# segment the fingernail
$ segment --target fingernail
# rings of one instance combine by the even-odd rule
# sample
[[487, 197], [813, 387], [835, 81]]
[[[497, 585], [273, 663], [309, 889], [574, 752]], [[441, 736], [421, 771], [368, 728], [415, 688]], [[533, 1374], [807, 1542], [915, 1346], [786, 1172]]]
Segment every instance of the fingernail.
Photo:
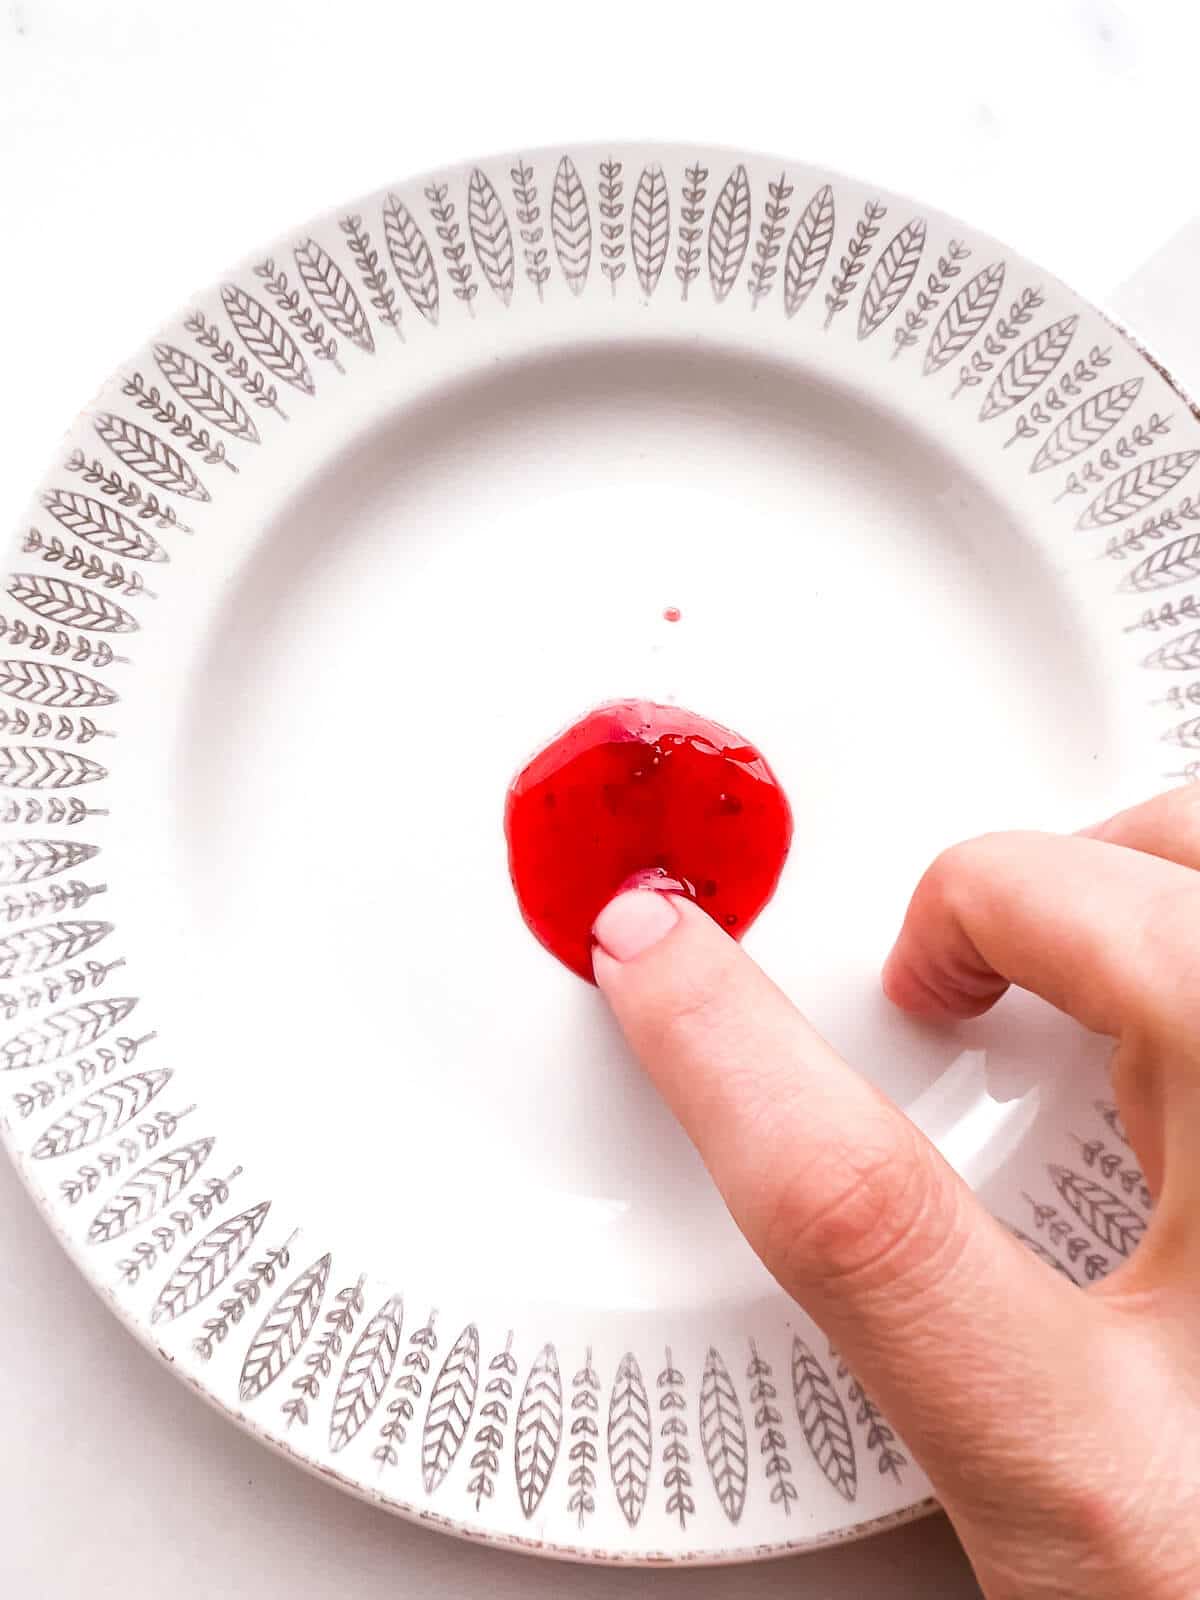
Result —
[[593, 937], [603, 951], [618, 962], [629, 962], [639, 957], [667, 936], [678, 923], [679, 914], [672, 895], [655, 890], [633, 889], [618, 894], [601, 912], [593, 925]]

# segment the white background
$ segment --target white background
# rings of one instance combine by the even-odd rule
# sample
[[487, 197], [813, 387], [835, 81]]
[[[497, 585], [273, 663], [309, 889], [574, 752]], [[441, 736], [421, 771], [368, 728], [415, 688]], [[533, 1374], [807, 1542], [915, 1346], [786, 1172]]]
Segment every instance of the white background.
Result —
[[[67, 423], [131, 346], [246, 250], [329, 206], [414, 171], [497, 149], [606, 138], [695, 139], [784, 152], [907, 191], [1000, 236], [1101, 303], [1191, 217], [1195, 204], [1194, 73], [1200, 18], [1176, 1], [1054, 0], [892, 0], [727, 7], [607, 0], [593, 7], [532, 0], [418, 6], [368, 0], [204, 0], [0, 0], [0, 511], [11, 525]], [[69, 1268], [6, 1164], [0, 1161], [0, 1591], [19, 1600], [123, 1600], [355, 1596], [680, 1596], [818, 1600], [964, 1600], [978, 1593], [945, 1523], [937, 1520], [864, 1545], [732, 1574], [571, 1571], [456, 1543], [357, 1505], [233, 1431], [133, 1343]], [[1170, 360], [1169, 307], [1144, 281], [1123, 299]]]

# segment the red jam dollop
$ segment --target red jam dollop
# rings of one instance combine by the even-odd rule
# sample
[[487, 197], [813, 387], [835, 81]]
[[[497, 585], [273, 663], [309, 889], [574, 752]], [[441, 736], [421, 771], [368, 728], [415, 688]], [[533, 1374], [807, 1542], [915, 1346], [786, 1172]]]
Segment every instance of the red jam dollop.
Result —
[[510, 875], [522, 914], [534, 936], [572, 971], [592, 982], [592, 925], [605, 904], [630, 880], [671, 879], [733, 937], [740, 938], [770, 899], [781, 874], [791, 840], [792, 820], [787, 798], [762, 754], [739, 735], [690, 711], [639, 701], [620, 701], [593, 710], [554, 739], [515, 777], [507, 796], [505, 820]]

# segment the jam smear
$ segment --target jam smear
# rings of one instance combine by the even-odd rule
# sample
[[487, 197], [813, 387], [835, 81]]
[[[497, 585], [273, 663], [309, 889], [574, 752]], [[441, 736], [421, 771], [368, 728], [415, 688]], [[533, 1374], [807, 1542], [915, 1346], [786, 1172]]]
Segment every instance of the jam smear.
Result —
[[515, 777], [507, 796], [505, 819], [510, 874], [522, 914], [531, 931], [552, 954], [583, 978], [592, 981], [592, 924], [606, 903], [629, 881], [671, 880], [735, 938], [740, 938], [769, 900], [778, 882], [791, 840], [792, 820], [787, 798], [763, 756], [736, 733], [692, 712], [641, 701], [620, 701], [593, 710], [554, 739]]

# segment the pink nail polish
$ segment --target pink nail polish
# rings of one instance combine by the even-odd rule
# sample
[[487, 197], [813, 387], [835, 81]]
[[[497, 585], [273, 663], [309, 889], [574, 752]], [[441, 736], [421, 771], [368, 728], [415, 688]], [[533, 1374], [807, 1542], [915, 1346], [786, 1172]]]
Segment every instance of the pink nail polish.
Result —
[[619, 893], [601, 912], [593, 927], [593, 936], [598, 946], [613, 959], [622, 963], [634, 960], [660, 942], [672, 931], [679, 921], [679, 913], [672, 894], [658, 889], [633, 888]]

